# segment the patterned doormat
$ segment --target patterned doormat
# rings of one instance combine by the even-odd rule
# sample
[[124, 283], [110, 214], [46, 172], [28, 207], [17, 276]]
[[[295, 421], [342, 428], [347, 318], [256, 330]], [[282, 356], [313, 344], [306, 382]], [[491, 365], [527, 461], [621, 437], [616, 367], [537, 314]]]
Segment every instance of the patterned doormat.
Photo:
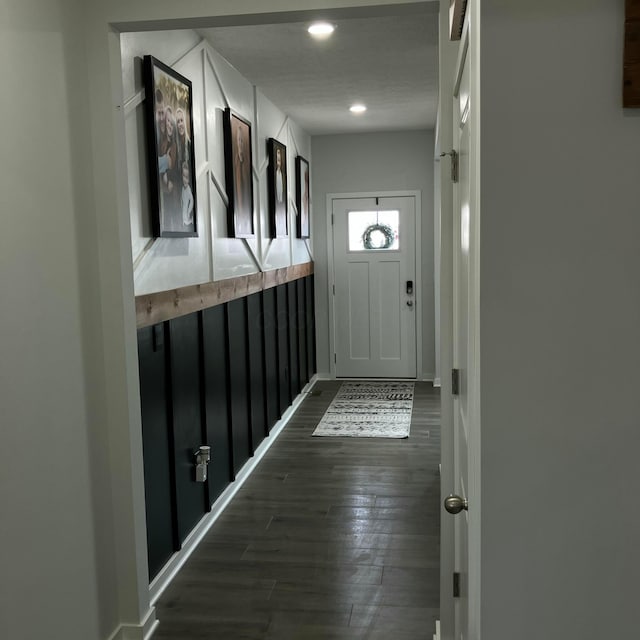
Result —
[[414, 382], [344, 382], [312, 435], [317, 436], [401, 438], [407, 438], [409, 434], [413, 402]]

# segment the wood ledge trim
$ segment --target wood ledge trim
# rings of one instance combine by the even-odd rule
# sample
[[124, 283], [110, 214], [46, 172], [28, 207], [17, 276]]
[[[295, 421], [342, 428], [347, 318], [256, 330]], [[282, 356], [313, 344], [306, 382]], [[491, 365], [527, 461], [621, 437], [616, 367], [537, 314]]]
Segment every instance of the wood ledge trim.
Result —
[[142, 328], [222, 304], [311, 275], [314, 271], [314, 262], [309, 262], [288, 267], [196, 285], [194, 285], [135, 297], [137, 328]]
[[640, 0], [626, 0], [625, 4], [624, 47], [623, 86], [623, 108], [640, 108]]

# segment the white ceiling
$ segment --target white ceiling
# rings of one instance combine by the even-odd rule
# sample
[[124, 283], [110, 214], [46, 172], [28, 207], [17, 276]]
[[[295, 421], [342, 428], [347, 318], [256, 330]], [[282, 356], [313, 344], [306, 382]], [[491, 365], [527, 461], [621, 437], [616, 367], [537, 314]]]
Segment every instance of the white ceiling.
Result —
[[[387, 15], [372, 17], [340, 17], [330, 20], [337, 28], [327, 41], [315, 41], [306, 32], [310, 20], [283, 23], [217, 27], [199, 30], [200, 34], [208, 39], [214, 48], [273, 102], [312, 135], [433, 128], [436, 120], [438, 77], [438, 27], [437, 3], [425, 3], [409, 14]], [[369, 109], [363, 115], [355, 116], [347, 108], [356, 101], [365, 103]]]

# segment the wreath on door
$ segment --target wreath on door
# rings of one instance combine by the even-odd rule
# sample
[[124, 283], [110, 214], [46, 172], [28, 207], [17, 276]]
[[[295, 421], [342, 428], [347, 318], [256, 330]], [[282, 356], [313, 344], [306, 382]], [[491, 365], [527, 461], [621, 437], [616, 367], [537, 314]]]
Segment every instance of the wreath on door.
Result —
[[365, 249], [373, 250], [380, 249], [387, 249], [393, 244], [395, 237], [393, 230], [388, 225], [377, 223], [368, 226], [363, 233], [362, 238]]

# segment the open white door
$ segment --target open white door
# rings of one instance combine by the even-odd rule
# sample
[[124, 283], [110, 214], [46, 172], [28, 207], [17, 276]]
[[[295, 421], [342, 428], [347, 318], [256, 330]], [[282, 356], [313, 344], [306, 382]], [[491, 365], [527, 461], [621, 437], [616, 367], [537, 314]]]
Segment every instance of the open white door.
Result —
[[480, 639], [479, 604], [480, 481], [479, 456], [480, 434], [479, 392], [480, 388], [479, 349], [479, 209], [475, 195], [477, 166], [477, 143], [476, 119], [477, 99], [475, 69], [470, 45], [469, 12], [473, 6], [468, 6], [456, 67], [453, 96], [453, 134], [454, 150], [450, 161], [458, 166], [454, 182], [453, 249], [453, 377], [454, 485], [451, 489], [452, 496], [445, 501], [445, 509], [454, 515], [454, 566], [456, 587], [454, 597], [454, 639], [459, 640]]

